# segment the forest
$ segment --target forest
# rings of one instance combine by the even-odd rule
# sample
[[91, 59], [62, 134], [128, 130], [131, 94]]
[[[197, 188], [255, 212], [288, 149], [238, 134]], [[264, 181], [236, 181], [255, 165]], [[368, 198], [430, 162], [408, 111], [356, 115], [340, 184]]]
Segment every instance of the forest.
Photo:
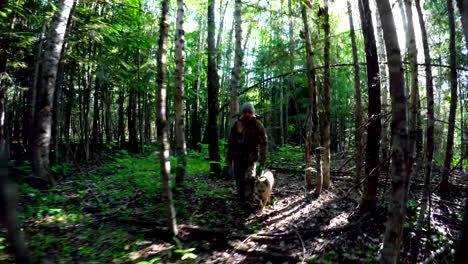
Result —
[[70, 0], [0, 0], [0, 263], [325, 263], [468, 263], [468, 10], [468, 0]]

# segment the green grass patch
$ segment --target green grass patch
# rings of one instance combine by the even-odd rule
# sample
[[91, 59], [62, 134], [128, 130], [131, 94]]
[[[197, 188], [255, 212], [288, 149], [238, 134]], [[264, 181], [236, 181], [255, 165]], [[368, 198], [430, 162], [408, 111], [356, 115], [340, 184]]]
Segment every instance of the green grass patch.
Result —
[[[34, 263], [48, 261], [52, 263], [72, 263], [76, 261], [90, 263], [128, 262], [130, 252], [137, 250], [137, 238], [129, 232], [140, 227], [126, 224], [138, 217], [154, 218], [155, 224], [163, 219], [163, 208], [161, 198], [161, 177], [158, 153], [154, 151], [144, 155], [131, 155], [125, 151], [119, 151], [108, 163], [86, 173], [80, 173], [67, 176], [55, 188], [43, 191], [37, 190], [24, 183], [18, 187], [23, 199], [23, 206], [21, 215]], [[201, 152], [191, 152], [187, 155], [186, 180], [188, 186], [174, 193], [178, 222], [191, 221], [196, 224], [206, 223], [210, 224], [214, 221], [234, 221], [226, 218], [228, 214], [215, 212], [216, 216], [205, 214], [214, 205], [221, 207], [230, 193], [229, 187], [213, 188], [204, 177], [209, 177], [209, 164], [206, 151]], [[67, 174], [72, 170], [68, 164], [60, 164], [53, 167], [56, 173]], [[193, 252], [179, 248], [178, 254], [180, 259], [192, 259], [196, 257]], [[177, 162], [176, 158], [171, 158], [172, 175], [174, 179]], [[4, 242], [0, 240], [0, 255], [3, 250]], [[205, 209], [197, 211], [193, 208], [200, 207]]]

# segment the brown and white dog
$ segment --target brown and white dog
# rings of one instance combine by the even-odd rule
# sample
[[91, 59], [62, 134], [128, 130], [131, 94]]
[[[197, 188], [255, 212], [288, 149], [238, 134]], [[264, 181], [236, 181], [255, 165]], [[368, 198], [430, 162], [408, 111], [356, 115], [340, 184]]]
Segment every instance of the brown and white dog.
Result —
[[261, 209], [262, 212], [263, 210], [270, 200], [274, 183], [274, 177], [272, 171], [268, 170], [266, 170], [259, 176], [261, 177], [257, 177], [255, 185], [255, 198], [260, 201]]

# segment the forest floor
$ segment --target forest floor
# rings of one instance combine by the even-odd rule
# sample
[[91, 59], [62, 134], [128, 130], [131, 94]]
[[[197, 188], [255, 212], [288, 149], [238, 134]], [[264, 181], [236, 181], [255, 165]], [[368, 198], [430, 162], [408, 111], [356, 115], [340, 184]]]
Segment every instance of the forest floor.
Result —
[[[355, 185], [347, 158], [333, 157], [332, 184], [317, 200], [305, 194], [304, 185], [302, 151], [294, 147], [283, 147], [271, 156], [269, 163], [275, 171], [275, 184], [271, 203], [263, 213], [245, 215], [235, 201], [235, 184], [233, 180], [208, 176], [209, 166], [204, 154], [194, 152], [189, 155], [186, 187], [174, 190], [175, 205], [180, 232], [179, 238], [174, 238], [169, 235], [164, 223], [164, 215], [160, 192], [161, 187], [157, 154], [130, 155], [124, 151], [117, 153], [111, 159], [101, 163], [97, 160], [85, 168], [73, 167], [63, 164], [52, 169], [64, 177], [52, 190], [37, 190], [25, 184], [20, 185], [22, 209], [21, 216], [33, 263], [310, 263], [377, 263], [382, 244], [386, 216], [385, 207], [381, 206], [373, 213], [357, 218], [355, 214], [360, 198], [359, 185]], [[433, 193], [431, 210], [430, 229], [424, 228], [423, 247], [418, 260], [435, 260], [439, 263], [450, 262], [458, 233], [462, 225], [464, 199], [467, 187], [466, 176], [455, 170], [452, 176], [451, 200], [442, 200]], [[408, 205], [408, 214], [404, 230], [403, 264], [409, 262], [411, 258], [407, 252], [415, 229], [423, 184], [422, 177], [413, 180]], [[4, 231], [0, 230], [0, 264], [12, 260], [4, 251]], [[384, 189], [386, 174], [380, 180], [380, 192]], [[435, 189], [438, 181], [437, 177], [432, 181]], [[384, 195], [384, 205], [390, 199]]]

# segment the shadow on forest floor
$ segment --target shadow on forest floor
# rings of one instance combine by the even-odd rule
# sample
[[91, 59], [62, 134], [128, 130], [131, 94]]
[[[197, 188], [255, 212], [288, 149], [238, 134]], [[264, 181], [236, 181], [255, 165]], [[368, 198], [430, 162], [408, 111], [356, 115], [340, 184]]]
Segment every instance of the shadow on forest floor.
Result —
[[[383, 205], [363, 219], [350, 221], [360, 199], [359, 191], [350, 189], [354, 184], [350, 173], [346, 173], [347, 168], [342, 168], [343, 172], [332, 178], [332, 186], [316, 199], [306, 198], [303, 186], [304, 179], [300, 173], [276, 170], [272, 203], [260, 214], [244, 215], [235, 201], [235, 186], [232, 180], [217, 178], [207, 175], [208, 165], [200, 153], [192, 153], [188, 160], [188, 171], [185, 188], [175, 190], [174, 194], [180, 233], [179, 239], [171, 238], [164, 226], [164, 216], [160, 192], [159, 166], [155, 154], [135, 156], [123, 152], [110, 162], [74, 172], [52, 190], [40, 191], [25, 185], [20, 186], [23, 207], [22, 218], [28, 243], [34, 263], [137, 263], [142, 261], [172, 263], [296, 263], [302, 261], [309, 263], [321, 263], [325, 261], [333, 263], [377, 263], [382, 241], [386, 217]], [[460, 173], [456, 172], [453, 178], [454, 184], [451, 201], [441, 200], [435, 195], [431, 218], [431, 233], [425, 233], [420, 260], [427, 259], [434, 250], [448, 245], [455, 240], [462, 221], [464, 194], [467, 185]], [[406, 259], [410, 238], [414, 231], [422, 186], [422, 178], [413, 181], [404, 233], [403, 259]], [[3, 253], [0, 239], [0, 262], [8, 262], [9, 257]], [[299, 159], [291, 161], [301, 165], [300, 155], [289, 155]], [[335, 160], [333, 164], [344, 164], [343, 160]], [[385, 175], [382, 175], [381, 186], [382, 190]], [[443, 258], [450, 258], [448, 253]], [[438, 184], [435, 178], [433, 185]]]

